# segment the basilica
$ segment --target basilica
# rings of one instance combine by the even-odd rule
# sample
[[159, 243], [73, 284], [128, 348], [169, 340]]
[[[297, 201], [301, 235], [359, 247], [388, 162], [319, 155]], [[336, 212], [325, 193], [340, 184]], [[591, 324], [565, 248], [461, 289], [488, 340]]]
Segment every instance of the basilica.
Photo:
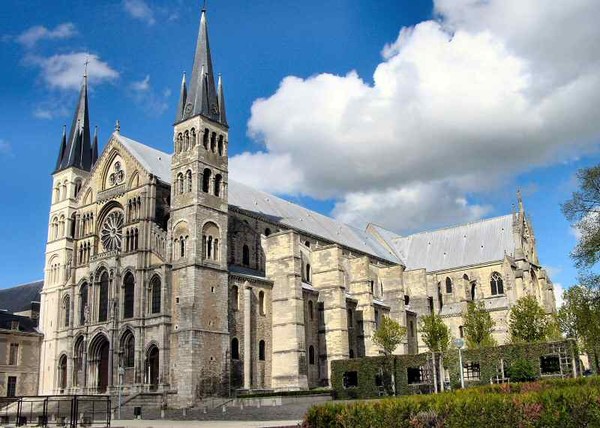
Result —
[[122, 384], [126, 395], [157, 394], [173, 407], [188, 407], [206, 397], [227, 395], [233, 391], [300, 390], [329, 385], [331, 361], [380, 354], [371, 337], [383, 316], [392, 317], [407, 328], [407, 338], [395, 353], [417, 353], [425, 350], [418, 331], [419, 316], [437, 312], [447, 323], [454, 337], [462, 336], [462, 317], [468, 301], [482, 301], [496, 322], [494, 334], [500, 344], [507, 340], [507, 314], [518, 297], [534, 295], [549, 314], [555, 310], [553, 285], [539, 262], [534, 232], [520, 197], [514, 213], [450, 228], [402, 236], [372, 224], [361, 230], [228, 178], [229, 137], [223, 82], [213, 74], [206, 13], [202, 11], [198, 38], [190, 81], [183, 79], [173, 126], [173, 153], [165, 153], [121, 133], [118, 123], [101, 151], [90, 126], [87, 75], [83, 81], [71, 128], [64, 131], [52, 180], [52, 194], [39, 327], [44, 334], [41, 351], [39, 394], [112, 394]]

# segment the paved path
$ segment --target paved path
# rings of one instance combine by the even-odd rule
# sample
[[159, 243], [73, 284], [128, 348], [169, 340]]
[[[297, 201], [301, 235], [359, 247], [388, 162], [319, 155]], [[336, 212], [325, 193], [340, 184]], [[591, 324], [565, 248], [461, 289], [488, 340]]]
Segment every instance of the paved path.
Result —
[[187, 428], [195, 427], [206, 428], [263, 428], [300, 427], [301, 420], [281, 421], [181, 421], [159, 420], [114, 420], [110, 423], [112, 428]]

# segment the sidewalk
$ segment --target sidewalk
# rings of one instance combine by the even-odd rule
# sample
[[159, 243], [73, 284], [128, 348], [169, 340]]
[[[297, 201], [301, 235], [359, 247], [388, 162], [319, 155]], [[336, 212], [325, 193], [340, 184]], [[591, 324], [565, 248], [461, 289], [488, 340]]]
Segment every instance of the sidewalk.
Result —
[[299, 427], [301, 423], [301, 420], [281, 421], [192, 421], [148, 420], [115, 420], [111, 421], [111, 428], [189, 428], [193, 427], [210, 428], [250, 428]]

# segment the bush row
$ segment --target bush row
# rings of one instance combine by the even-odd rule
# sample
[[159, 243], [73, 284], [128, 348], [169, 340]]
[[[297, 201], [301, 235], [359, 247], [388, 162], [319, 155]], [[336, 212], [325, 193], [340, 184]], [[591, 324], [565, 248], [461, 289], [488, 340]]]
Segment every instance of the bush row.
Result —
[[329, 403], [312, 407], [306, 414], [303, 427], [307, 428], [342, 427], [364, 428], [379, 427], [404, 427], [408, 428], [443, 427], [447, 428], [460, 427], [524, 427], [566, 427], [600, 426], [600, 384], [598, 380], [578, 379], [548, 382], [537, 382], [532, 384], [510, 385], [511, 390], [501, 390], [502, 386], [489, 388], [484, 387], [426, 396], [413, 396], [347, 403]]

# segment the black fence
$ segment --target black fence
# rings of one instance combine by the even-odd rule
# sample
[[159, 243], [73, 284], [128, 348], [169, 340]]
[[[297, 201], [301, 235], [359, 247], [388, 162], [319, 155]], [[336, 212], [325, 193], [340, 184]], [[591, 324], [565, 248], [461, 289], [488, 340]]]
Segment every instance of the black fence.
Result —
[[74, 396], [61, 395], [57, 396], [29, 396], [10, 398], [0, 398], [0, 425], [32, 426], [49, 427], [67, 427], [71, 428], [82, 427], [110, 427], [111, 417], [111, 402], [110, 397], [104, 396], [72, 395]]

